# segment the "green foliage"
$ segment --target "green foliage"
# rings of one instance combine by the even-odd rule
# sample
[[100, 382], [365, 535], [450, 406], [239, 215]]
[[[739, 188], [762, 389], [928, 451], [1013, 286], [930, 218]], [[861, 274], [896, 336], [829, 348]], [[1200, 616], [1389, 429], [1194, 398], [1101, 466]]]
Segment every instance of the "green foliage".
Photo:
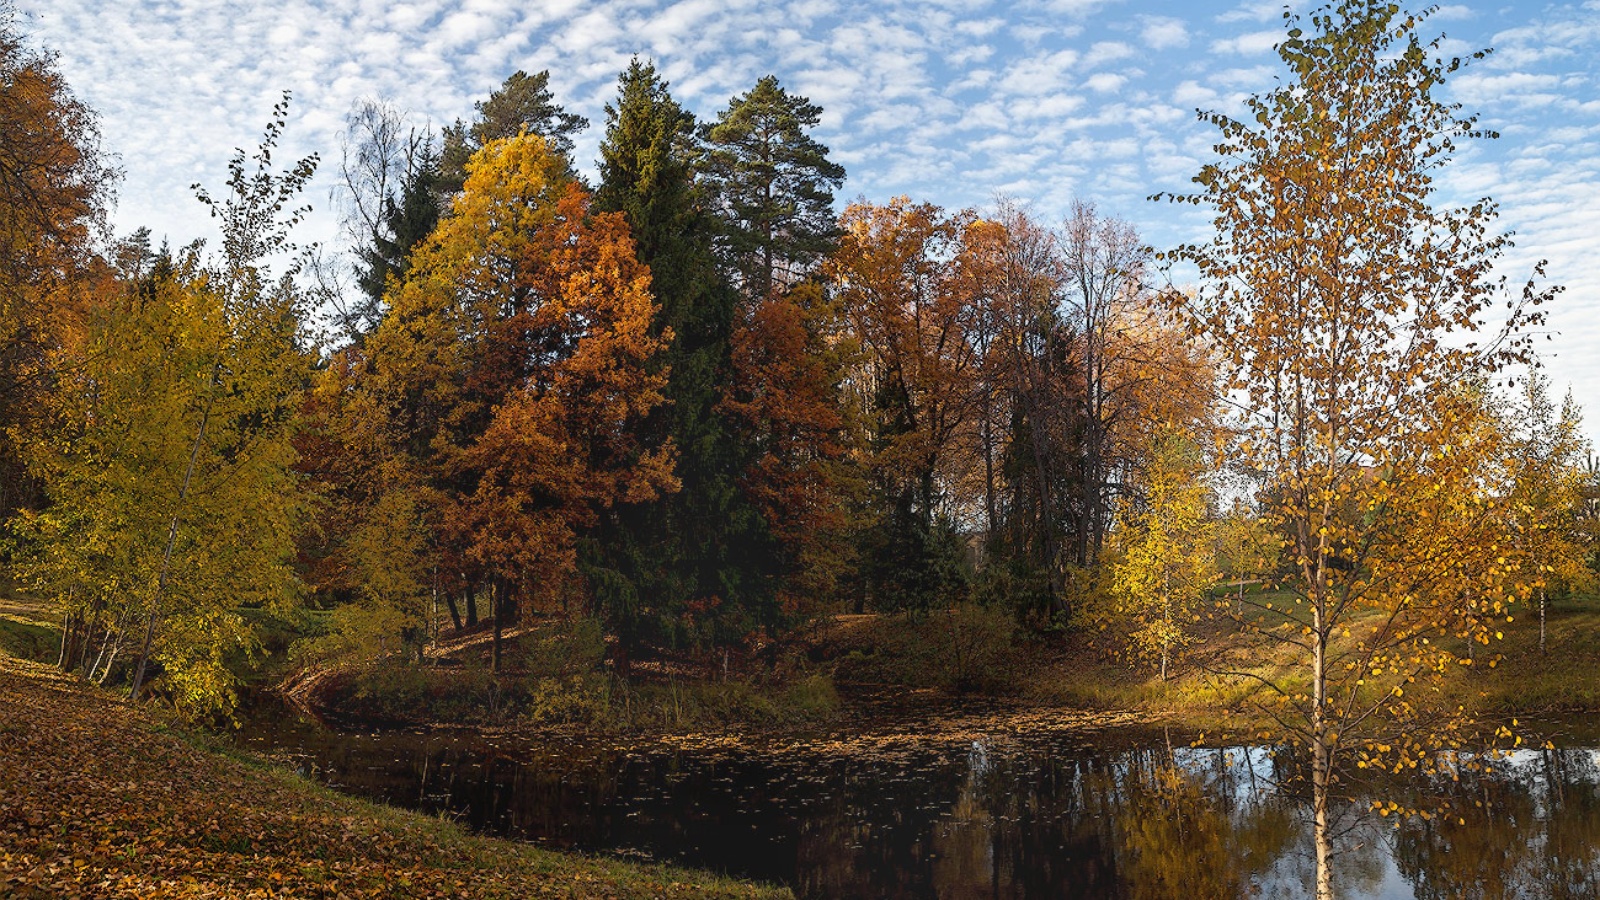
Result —
[[821, 108], [781, 87], [775, 76], [762, 77], [748, 93], [734, 97], [716, 121], [701, 130], [707, 149], [699, 164], [700, 175], [724, 224], [719, 246], [746, 297], [761, 299], [796, 283], [833, 247], [839, 234], [832, 209], [833, 191], [843, 184], [845, 169], [827, 158], [828, 148], [806, 133], [820, 121]]
[[548, 86], [549, 74], [548, 70], [529, 75], [519, 69], [508, 77], [486, 100], [475, 103], [476, 117], [470, 125], [459, 120], [444, 129], [437, 185], [445, 195], [460, 192], [467, 178], [469, 160], [490, 143], [526, 133], [543, 137], [555, 154], [565, 159], [572, 149], [571, 136], [589, 125], [583, 117], [569, 113], [555, 103]]
[[403, 636], [415, 630], [419, 623], [414, 617], [390, 605], [381, 603], [347, 603], [334, 607], [320, 624], [319, 633], [305, 636], [290, 646], [289, 656], [298, 664], [371, 664], [387, 658], [404, 659], [413, 655]]
[[1003, 694], [1018, 691], [1032, 662], [1032, 650], [1025, 643], [1014, 615], [1005, 607], [964, 603], [949, 609], [933, 611], [921, 616], [899, 615], [882, 617], [868, 633], [859, 637], [835, 663], [835, 677], [842, 681], [937, 689], [946, 691]]
[[760, 524], [735, 486], [739, 461], [731, 447], [731, 424], [717, 407], [721, 384], [727, 380], [735, 294], [717, 268], [711, 244], [716, 224], [693, 177], [697, 151], [694, 118], [675, 102], [653, 66], [636, 60], [621, 75], [616, 103], [607, 107], [608, 128], [601, 145], [601, 182], [595, 193], [596, 209], [621, 212], [626, 218], [641, 262], [649, 266], [657, 310], [651, 330], [665, 342], [651, 366], [666, 375], [664, 402], [639, 425], [643, 441], [650, 447], [677, 446], [679, 491], [650, 503], [621, 504], [608, 512], [585, 549], [584, 562], [598, 605], [628, 653], [650, 644], [677, 648], [742, 641], [753, 622], [740, 614], [761, 606], [762, 584], [753, 570], [760, 556], [739, 550], [753, 538], [744, 532]]
[[527, 675], [536, 678], [589, 675], [600, 670], [606, 653], [605, 633], [602, 621], [592, 618], [580, 618], [573, 620], [558, 620], [525, 633], [519, 641], [520, 663]]

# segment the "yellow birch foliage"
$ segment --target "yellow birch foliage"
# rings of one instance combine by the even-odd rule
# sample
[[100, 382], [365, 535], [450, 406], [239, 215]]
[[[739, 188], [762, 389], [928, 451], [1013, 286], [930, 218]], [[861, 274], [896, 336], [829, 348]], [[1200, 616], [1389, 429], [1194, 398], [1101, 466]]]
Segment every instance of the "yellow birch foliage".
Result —
[[1206, 592], [1216, 580], [1213, 552], [1213, 525], [1208, 521], [1209, 490], [1202, 478], [1203, 461], [1195, 444], [1171, 430], [1157, 436], [1146, 470], [1143, 502], [1124, 501], [1113, 537], [1119, 553], [1111, 573], [1112, 591], [1121, 613], [1132, 623], [1128, 639], [1136, 657], [1158, 663], [1161, 676], [1166, 679], [1170, 662], [1191, 640], [1187, 626], [1193, 622]]
[[293, 540], [303, 512], [289, 436], [299, 392], [309, 371], [309, 358], [295, 346], [294, 298], [285, 284], [230, 304], [191, 251], [105, 304], [90, 324], [86, 344], [51, 410], [53, 437], [30, 444], [30, 464], [48, 484], [49, 506], [24, 518], [21, 530], [30, 553], [23, 571], [37, 588], [90, 628], [101, 656], [134, 657], [151, 617], [157, 621], [151, 659], [165, 670], [159, 685], [184, 712], [197, 715], [232, 709], [235, 674], [228, 668], [228, 656], [253, 653], [258, 644], [239, 611], [245, 607], [279, 607], [297, 596]]
[[1496, 207], [1488, 198], [1461, 209], [1435, 206], [1433, 180], [1460, 140], [1486, 136], [1471, 118], [1434, 95], [1463, 61], [1440, 58], [1440, 41], [1418, 37], [1424, 18], [1372, 0], [1345, 0], [1286, 17], [1288, 31], [1277, 52], [1289, 71], [1281, 87], [1247, 100], [1245, 117], [1201, 113], [1220, 130], [1219, 160], [1200, 170], [1198, 194], [1173, 199], [1211, 208], [1216, 236], [1169, 255], [1197, 265], [1203, 280], [1195, 296], [1170, 298], [1192, 328], [1214, 348], [1240, 412], [1231, 463], [1263, 476], [1262, 510], [1282, 533], [1285, 599], [1268, 600], [1241, 621], [1274, 638], [1293, 661], [1282, 673], [1244, 672], [1277, 701], [1266, 710], [1280, 722], [1276, 737], [1309, 750], [1318, 830], [1318, 896], [1331, 894], [1326, 835], [1328, 800], [1342, 762], [1400, 768], [1431, 765], [1438, 749], [1456, 746], [1463, 719], [1422, 688], [1448, 671], [1493, 663], [1483, 648], [1535, 581], [1517, 557], [1508, 493], [1513, 451], [1489, 390], [1504, 366], [1529, 358], [1527, 327], [1541, 320], [1536, 308], [1554, 294], [1531, 281], [1513, 298], [1493, 272], [1510, 241], [1491, 232]]

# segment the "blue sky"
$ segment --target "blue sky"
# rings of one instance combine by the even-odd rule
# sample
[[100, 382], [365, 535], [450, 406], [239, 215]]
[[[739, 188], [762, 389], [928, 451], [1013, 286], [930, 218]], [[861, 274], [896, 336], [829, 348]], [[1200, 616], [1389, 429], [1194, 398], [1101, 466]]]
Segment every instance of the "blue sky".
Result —
[[[281, 91], [295, 92], [284, 155], [319, 151], [324, 159], [310, 198], [317, 208], [301, 239], [337, 243], [332, 199], [344, 116], [364, 96], [388, 100], [435, 127], [463, 117], [512, 71], [549, 69], [556, 99], [594, 123], [576, 142], [580, 169], [590, 172], [616, 76], [635, 54], [654, 59], [682, 104], [708, 119], [767, 72], [826, 109], [818, 134], [850, 173], [840, 199], [886, 200], [898, 193], [950, 207], [983, 206], [1004, 194], [1046, 220], [1060, 219], [1075, 196], [1133, 224], [1157, 248], [1208, 234], [1203, 212], [1147, 201], [1154, 191], [1183, 191], [1210, 154], [1215, 132], [1195, 120], [1195, 108], [1237, 110], [1244, 96], [1270, 87], [1281, 71], [1271, 46], [1283, 34], [1282, 1], [1161, 3], [1144, 0], [938, 0], [862, 3], [845, 0], [291, 0], [16, 0], [24, 29], [59, 53], [59, 65], [79, 95], [100, 112], [105, 143], [126, 170], [114, 223], [121, 233], [144, 224], [180, 243], [211, 230], [187, 186], [196, 181], [219, 188], [233, 147], [253, 147]], [[1465, 148], [1440, 183], [1442, 202], [1494, 197], [1517, 244], [1502, 273], [1519, 283], [1539, 258], [1548, 258], [1550, 279], [1567, 287], [1551, 315], [1552, 340], [1539, 342], [1557, 391], [1569, 388], [1588, 411], [1586, 431], [1600, 434], [1600, 5], [1590, 2], [1448, 3], [1431, 18], [1424, 31], [1444, 34], [1451, 55], [1493, 46], [1495, 53], [1448, 84], [1447, 93], [1503, 137]]]

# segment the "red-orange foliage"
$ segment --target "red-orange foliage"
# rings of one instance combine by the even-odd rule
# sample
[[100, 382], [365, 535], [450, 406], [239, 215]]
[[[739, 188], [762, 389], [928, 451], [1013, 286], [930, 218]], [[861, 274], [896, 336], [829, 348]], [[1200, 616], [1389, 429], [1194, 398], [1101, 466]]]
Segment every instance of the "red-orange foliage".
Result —
[[463, 195], [432, 237], [417, 250], [405, 281], [390, 291], [391, 312], [371, 340], [372, 366], [366, 411], [431, 494], [446, 552], [502, 588], [502, 595], [547, 604], [577, 588], [574, 542], [599, 509], [616, 502], [637, 502], [674, 488], [672, 446], [646, 452], [634, 437], [638, 419], [660, 402], [665, 373], [649, 374], [646, 363], [662, 344], [648, 330], [654, 310], [648, 269], [637, 261], [624, 219], [618, 214], [590, 215], [588, 193], [567, 177], [563, 160], [538, 137], [525, 136], [489, 144], [475, 158]]

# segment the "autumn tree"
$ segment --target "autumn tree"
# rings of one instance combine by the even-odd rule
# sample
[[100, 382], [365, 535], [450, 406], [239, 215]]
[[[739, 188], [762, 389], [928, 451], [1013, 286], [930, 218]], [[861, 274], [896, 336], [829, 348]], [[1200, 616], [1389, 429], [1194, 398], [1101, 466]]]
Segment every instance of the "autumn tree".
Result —
[[1530, 374], [1519, 401], [1508, 413], [1508, 427], [1513, 437], [1512, 485], [1509, 500], [1516, 530], [1515, 549], [1533, 575], [1538, 602], [1540, 652], [1545, 652], [1547, 602], [1551, 591], [1582, 589], [1593, 584], [1593, 574], [1589, 569], [1581, 530], [1583, 459], [1587, 446], [1581, 431], [1581, 413], [1570, 394], [1558, 408], [1549, 394], [1548, 378], [1537, 372]]
[[1128, 639], [1137, 657], [1158, 660], [1160, 678], [1167, 680], [1170, 662], [1192, 639], [1190, 626], [1208, 589], [1215, 580], [1212, 525], [1209, 519], [1209, 490], [1203, 479], [1204, 461], [1195, 442], [1173, 429], [1158, 435], [1146, 471], [1140, 497], [1125, 497], [1122, 503], [1114, 536], [1119, 555], [1111, 570], [1111, 589], [1124, 616], [1133, 624]]
[[133, 656], [130, 696], [139, 697], [150, 661], [160, 664], [162, 687], [180, 709], [196, 715], [232, 709], [235, 674], [228, 668], [228, 655], [255, 650], [254, 634], [239, 613], [243, 607], [280, 606], [297, 597], [292, 541], [304, 507], [292, 468], [295, 456], [290, 440], [295, 411], [309, 375], [310, 355], [300, 340], [304, 298], [290, 276], [273, 277], [268, 266], [293, 246], [289, 235], [305, 209], [289, 207], [315, 171], [315, 156], [302, 159], [280, 173], [270, 161], [287, 119], [287, 97], [277, 105], [257, 153], [238, 152], [230, 162], [226, 193], [217, 198], [196, 189], [221, 226], [220, 254], [206, 261], [198, 244], [174, 258], [156, 257], [149, 272], [98, 311], [83, 349], [51, 411], [53, 438], [33, 444], [30, 461], [49, 486], [49, 507], [23, 522], [31, 579], [68, 611], [62, 663], [103, 679], [121, 652]]
[[1075, 363], [1082, 386], [1080, 404], [1082, 476], [1073, 503], [1078, 521], [1072, 552], [1077, 566], [1095, 564], [1117, 500], [1135, 486], [1144, 449], [1161, 446], [1156, 431], [1178, 425], [1202, 440], [1212, 395], [1211, 372], [1203, 355], [1167, 323], [1168, 317], [1147, 284], [1148, 251], [1128, 223], [1099, 214], [1093, 205], [1075, 201], [1057, 240], [1061, 261], [1063, 316], [1078, 337]]
[[74, 95], [56, 67], [53, 54], [30, 47], [27, 36], [16, 28], [10, 2], [0, 3], [0, 522], [20, 506], [35, 506], [40, 499], [38, 483], [29, 478], [21, 447], [35, 437], [59, 355], [81, 338], [92, 295], [103, 289], [106, 272], [94, 253], [94, 240], [100, 235], [116, 175], [102, 155], [96, 115]]
[[967, 336], [981, 360], [970, 441], [975, 479], [981, 481], [988, 562], [984, 572], [985, 590], [1002, 592], [1013, 603], [1054, 618], [1071, 616], [1067, 552], [1079, 527], [1072, 508], [1083, 480], [1079, 443], [1082, 387], [1077, 368], [1078, 338], [1063, 314], [1064, 276], [1057, 234], [1034, 221], [1020, 207], [1004, 200], [990, 216], [969, 225], [959, 266], [965, 289], [975, 295], [978, 315]]
[[655, 311], [647, 268], [639, 262], [621, 214], [592, 214], [589, 195], [568, 175], [568, 163], [535, 134], [490, 142], [470, 163], [468, 179], [449, 216], [417, 252], [405, 279], [390, 296], [391, 312], [371, 340], [371, 371], [362, 403], [408, 480], [424, 486], [436, 511], [443, 556], [492, 597], [495, 619], [494, 663], [499, 667], [502, 624], [524, 607], [551, 610], [587, 598], [575, 564], [579, 533], [593, 526], [600, 511], [618, 502], [638, 503], [675, 488], [672, 445], [641, 448], [634, 428], [660, 401], [664, 375], [648, 371], [662, 340], [651, 332]]
[[878, 604], [888, 607], [922, 609], [951, 598], [960, 585], [959, 548], [945, 496], [954, 479], [958, 446], [976, 405], [976, 373], [982, 361], [968, 333], [978, 322], [977, 299], [960, 276], [959, 259], [972, 217], [969, 213], [946, 214], [938, 208], [899, 197], [885, 206], [854, 203], [841, 216], [842, 239], [825, 272], [860, 352], [862, 390], [868, 394], [868, 466], [879, 498], [880, 518], [869, 527], [868, 588]]
[[1487, 199], [1459, 209], [1435, 205], [1433, 179], [1460, 139], [1485, 136], [1472, 119], [1436, 96], [1462, 61], [1438, 59], [1440, 42], [1418, 37], [1425, 18], [1373, 0], [1343, 0], [1302, 16], [1286, 13], [1288, 32], [1276, 49], [1291, 76], [1279, 87], [1248, 99], [1244, 118], [1202, 113], [1220, 131], [1219, 160], [1201, 168], [1198, 194], [1176, 198], [1213, 210], [1215, 238], [1178, 248], [1169, 258], [1197, 265], [1203, 281], [1196, 295], [1175, 305], [1220, 356], [1226, 387], [1242, 406], [1233, 463], [1267, 475], [1266, 512], [1283, 531], [1289, 600], [1266, 603], [1255, 623], [1296, 655], [1291, 677], [1250, 674], [1272, 698], [1282, 739], [1308, 752], [1316, 832], [1317, 896], [1332, 897], [1330, 817], [1342, 763], [1399, 769], [1425, 765], [1450, 736], [1424, 737], [1424, 685], [1470, 662], [1462, 642], [1486, 642], [1510, 601], [1526, 598], [1527, 580], [1508, 553], [1515, 540], [1499, 492], [1506, 482], [1508, 446], [1482, 392], [1495, 371], [1527, 351], [1518, 330], [1538, 318], [1533, 308], [1551, 295], [1528, 283], [1504, 320], [1490, 317], [1505, 292], [1490, 272], [1510, 242], [1489, 232], [1496, 209]]

